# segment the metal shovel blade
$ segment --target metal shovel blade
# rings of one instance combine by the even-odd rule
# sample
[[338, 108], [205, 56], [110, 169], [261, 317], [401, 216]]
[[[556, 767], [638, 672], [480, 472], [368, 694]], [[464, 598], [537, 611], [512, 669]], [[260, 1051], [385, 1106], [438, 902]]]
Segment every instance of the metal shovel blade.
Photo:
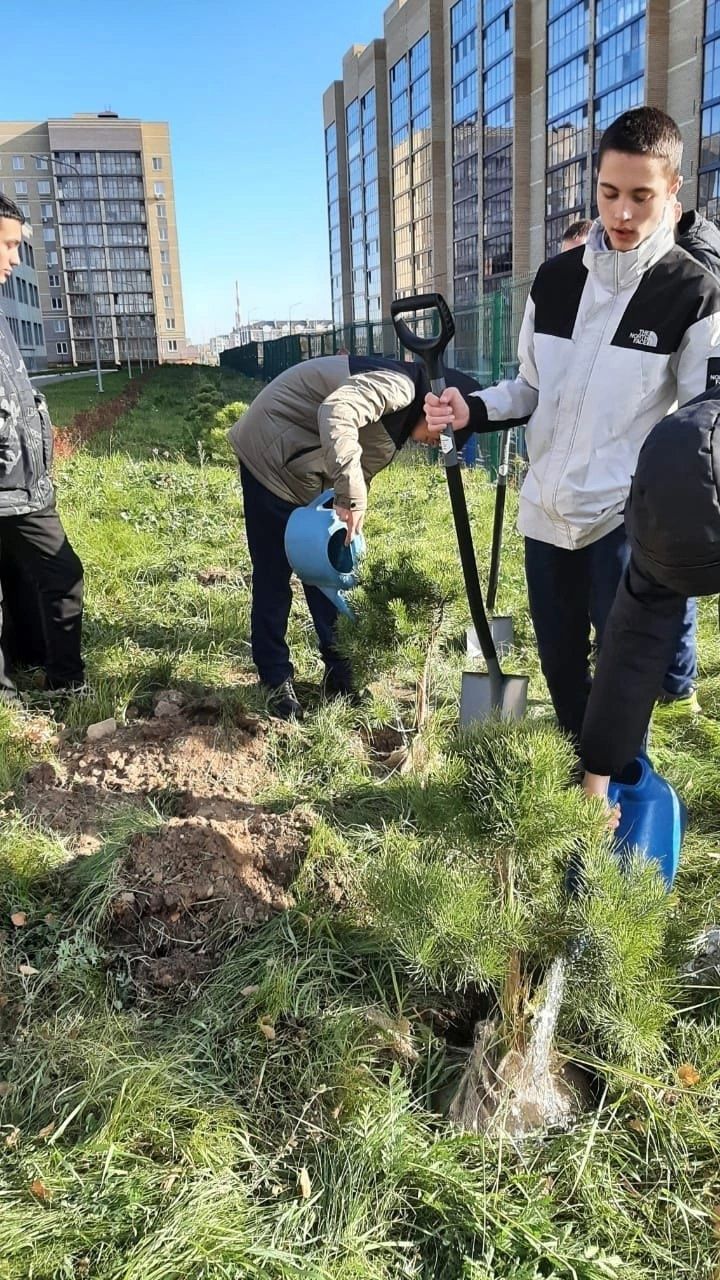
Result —
[[[489, 619], [490, 630], [499, 658], [505, 657], [514, 647], [514, 632], [513, 621], [510, 615]], [[475, 628], [470, 625], [466, 630], [466, 654], [472, 658], [482, 657], [482, 649]]]
[[514, 648], [514, 630], [512, 617], [507, 616], [497, 616], [490, 619], [490, 630], [499, 656], [503, 657]]
[[486, 674], [471, 672], [463, 672], [461, 683], [460, 714], [460, 726], [464, 727], [496, 717], [503, 719], [522, 719], [526, 713], [529, 677], [522, 676], [504, 675], [498, 679]]

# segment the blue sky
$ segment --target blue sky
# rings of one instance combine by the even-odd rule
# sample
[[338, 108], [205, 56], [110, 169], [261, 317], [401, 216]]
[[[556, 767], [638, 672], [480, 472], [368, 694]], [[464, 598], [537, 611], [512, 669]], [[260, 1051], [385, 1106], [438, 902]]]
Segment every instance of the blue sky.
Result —
[[381, 37], [384, 0], [179, 0], [127, 0], [109, 5], [80, 0], [58, 7], [54, 0], [41, 0], [34, 5], [16, 7], [4, 25], [2, 70], [4, 117], [29, 120], [111, 108], [120, 114], [170, 122], [187, 328], [192, 341], [229, 329], [234, 313], [234, 280], [240, 280], [242, 314], [284, 317], [294, 302], [293, 316], [330, 314], [321, 95], [332, 79], [341, 77], [342, 56], [350, 45]]

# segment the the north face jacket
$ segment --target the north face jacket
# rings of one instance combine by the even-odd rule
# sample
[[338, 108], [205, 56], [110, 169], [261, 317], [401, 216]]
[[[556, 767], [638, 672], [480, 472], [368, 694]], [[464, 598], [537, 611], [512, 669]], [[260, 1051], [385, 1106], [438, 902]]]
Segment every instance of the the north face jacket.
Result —
[[720, 390], [707, 392], [659, 423], [651, 432], [640, 453], [625, 514], [631, 557], [608, 620], [583, 727], [580, 753], [589, 771], [605, 776], [621, 771], [638, 753], [675, 646], [688, 596], [720, 593]]
[[664, 223], [635, 250], [620, 253], [605, 248], [603, 226], [596, 222], [587, 245], [547, 261], [537, 272], [525, 312], [519, 343], [520, 376], [470, 396], [472, 426], [477, 430], [487, 429], [487, 420], [502, 427], [525, 421], [529, 469], [520, 497], [519, 530], [527, 536], [570, 550], [595, 542], [620, 525], [639, 451], [651, 428], [678, 404], [683, 404], [720, 380], [720, 283], [674, 242], [673, 232]]
[[53, 502], [54, 493], [50, 473], [53, 443], [52, 426], [44, 397], [33, 390], [24, 363], [4, 314], [0, 310], [0, 517], [23, 515], [44, 509]]
[[[264, 388], [228, 434], [236, 456], [262, 485], [285, 501], [304, 506], [326, 489], [333, 488], [337, 505], [362, 512], [367, 507], [367, 488], [372, 478], [392, 461], [423, 415], [425, 397], [430, 388], [423, 366], [382, 357], [333, 356], [314, 358], [287, 369]], [[449, 385], [456, 385], [468, 396], [480, 385], [469, 376], [450, 368], [446, 374]]]

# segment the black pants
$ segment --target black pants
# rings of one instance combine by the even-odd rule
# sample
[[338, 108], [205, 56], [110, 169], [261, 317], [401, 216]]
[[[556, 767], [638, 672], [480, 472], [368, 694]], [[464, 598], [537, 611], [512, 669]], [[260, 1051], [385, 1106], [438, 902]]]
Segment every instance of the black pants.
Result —
[[[252, 654], [261, 682], [276, 688], [295, 674], [286, 640], [286, 634], [292, 600], [291, 583], [292, 570], [285, 553], [284, 538], [287, 522], [296, 505], [282, 500], [270, 492], [241, 464], [240, 470], [244, 501], [244, 513], [249, 550], [253, 568], [252, 581], [251, 634]], [[335, 629], [339, 613], [329, 599], [316, 587], [304, 585], [304, 592], [319, 641], [320, 652], [327, 668], [342, 683], [350, 683], [350, 666], [335, 649]]]
[[[84, 671], [81, 653], [83, 598], [83, 571], [81, 562], [68, 541], [54, 505], [39, 512], [21, 516], [0, 517], [0, 601], [8, 624], [8, 633], [0, 649], [0, 689], [14, 689], [7, 669], [9, 665], [44, 665], [49, 688], [60, 688], [83, 680]], [[3, 583], [7, 583], [7, 598], [3, 601]]]

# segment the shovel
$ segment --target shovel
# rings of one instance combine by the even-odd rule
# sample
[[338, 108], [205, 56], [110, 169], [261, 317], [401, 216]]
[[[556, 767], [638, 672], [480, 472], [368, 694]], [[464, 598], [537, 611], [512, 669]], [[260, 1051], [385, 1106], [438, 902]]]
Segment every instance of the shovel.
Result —
[[[440, 447], [444, 463], [464, 580], [472, 620], [487, 668], [487, 674], [463, 672], [461, 687], [460, 722], [462, 727], [498, 715], [502, 718], [521, 719], [526, 710], [528, 677], [505, 675], [502, 671], [486, 614], [477, 568], [460, 466], [453, 429], [449, 424], [440, 435]], [[425, 365], [433, 393], [440, 396], [445, 389], [443, 355], [455, 332], [454, 321], [445, 299], [438, 293], [395, 300], [391, 305], [391, 317], [400, 342], [407, 350], [420, 357]], [[437, 311], [440, 321], [440, 334], [434, 337], [420, 337], [400, 317], [428, 310]]]
[[[496, 487], [494, 521], [490, 568], [487, 593], [487, 610], [493, 616], [496, 602], [501, 558], [505, 507], [510, 457], [511, 432], [507, 429], [503, 435]], [[495, 643], [502, 656], [514, 647], [513, 621], [509, 615], [498, 615], [490, 617], [490, 628]]]

